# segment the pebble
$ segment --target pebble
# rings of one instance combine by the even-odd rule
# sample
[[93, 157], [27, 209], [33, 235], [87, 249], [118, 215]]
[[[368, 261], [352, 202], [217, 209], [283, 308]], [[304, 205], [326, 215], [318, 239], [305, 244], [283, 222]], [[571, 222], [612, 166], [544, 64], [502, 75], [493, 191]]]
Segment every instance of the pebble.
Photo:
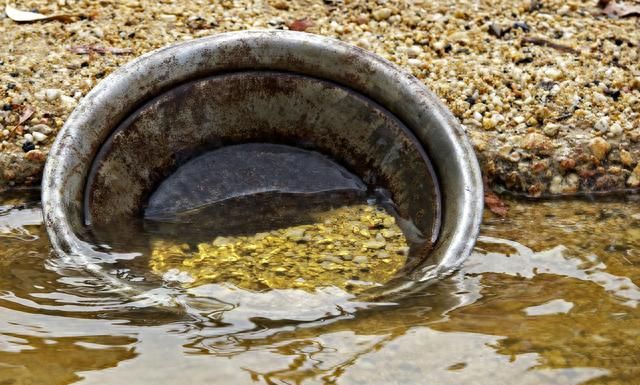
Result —
[[379, 240], [371, 240], [364, 243], [363, 246], [368, 249], [381, 249], [385, 247], [386, 243], [386, 242]]
[[61, 102], [63, 106], [64, 107], [68, 109], [74, 109], [77, 104], [77, 100], [72, 97], [65, 95], [61, 95], [60, 98]]
[[483, 118], [482, 123], [484, 129], [487, 130], [493, 130], [500, 122], [504, 121], [504, 116], [498, 113], [494, 113], [488, 119], [487, 117]]
[[521, 146], [525, 149], [532, 151], [536, 153], [544, 153], [550, 150], [552, 146], [552, 144], [548, 138], [544, 135], [537, 133], [533, 132], [526, 135], [521, 142]]
[[[34, 141], [37, 143], [45, 141], [47, 139], [47, 135], [44, 134], [40, 132], [35, 131], [32, 135]], [[29, 135], [28, 133], [27, 135]]]
[[560, 125], [553, 123], [549, 123], [544, 127], [543, 132], [546, 136], [550, 137], [554, 137], [557, 135], [560, 128]]
[[357, 263], [358, 264], [364, 264], [368, 263], [368, 258], [365, 256], [361, 256], [361, 255], [353, 258], [353, 262]]
[[559, 80], [563, 75], [562, 71], [556, 68], [551, 67], [544, 69], [544, 75], [554, 80]]
[[604, 159], [611, 149], [611, 145], [604, 139], [600, 137], [597, 137], [592, 139], [589, 143], [589, 147], [593, 155], [600, 161]]
[[337, 263], [338, 264], [342, 263], [342, 259], [332, 255], [327, 255], [322, 257], [322, 261], [325, 262]]
[[161, 14], [159, 17], [159, 19], [165, 22], [173, 22], [177, 21], [177, 16], [172, 14]]
[[373, 17], [376, 21], [380, 21], [388, 19], [391, 15], [392, 12], [391, 9], [384, 7], [385, 8], [380, 8], [373, 11], [372, 15]]
[[30, 131], [33, 132], [38, 132], [47, 135], [53, 132], [53, 130], [48, 125], [44, 124], [37, 124], [33, 126], [31, 126]]
[[59, 89], [49, 88], [51, 89], [45, 89], [44, 91], [45, 99], [48, 101], [54, 101], [58, 99], [62, 95], [62, 91]]
[[25, 154], [26, 159], [31, 160], [29, 161], [40, 163], [44, 163], [46, 158], [45, 154], [41, 151], [36, 149], [27, 152], [26, 156]]
[[298, 241], [303, 239], [305, 234], [305, 229], [303, 228], [291, 228], [286, 231], [284, 235], [288, 238], [295, 241]]
[[634, 169], [632, 173], [626, 182], [629, 187], [640, 187], [640, 164], [638, 164]]
[[24, 139], [28, 142], [33, 142], [34, 140], [34, 136], [33, 138], [32, 134], [24, 134]]
[[31, 142], [29, 141], [25, 141], [22, 146], [22, 148], [24, 152], [28, 152], [33, 150], [35, 149], [35, 145]]
[[620, 136], [623, 132], [624, 131], [622, 127], [618, 122], [615, 123], [611, 125], [609, 130], [612, 135], [615, 136]]
[[608, 132], [609, 128], [609, 118], [607, 117], [602, 117], [596, 122], [595, 127], [596, 130], [602, 133], [604, 133]]
[[398, 235], [398, 233], [392, 230], [387, 229], [383, 229], [381, 232], [382, 236], [387, 239], [392, 238]]
[[225, 246], [233, 244], [233, 240], [231, 238], [219, 236], [220, 237], [216, 237], [212, 244], [215, 246]]
[[279, 0], [281, 1], [276, 1], [273, 5], [274, 8], [281, 10], [289, 10], [290, 7], [287, 1], [283, 0]]
[[421, 47], [414, 45], [408, 48], [407, 51], [407, 55], [411, 58], [415, 58], [419, 56], [422, 52], [422, 51]]
[[606, 104], [608, 100], [607, 101], [607, 97], [603, 94], [598, 92], [595, 92], [593, 95], [594, 99], [600, 104]]
[[620, 153], [620, 158], [623, 165], [627, 166], [631, 166], [633, 163], [633, 158], [630, 152], [629, 152], [625, 150], [621, 150]]

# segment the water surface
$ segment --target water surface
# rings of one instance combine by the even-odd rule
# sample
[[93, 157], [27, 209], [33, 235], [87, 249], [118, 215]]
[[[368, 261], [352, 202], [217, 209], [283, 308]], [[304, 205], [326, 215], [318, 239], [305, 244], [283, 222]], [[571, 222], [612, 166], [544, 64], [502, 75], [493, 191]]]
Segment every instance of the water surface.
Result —
[[[476, 250], [458, 273], [399, 303], [372, 304], [355, 301], [352, 295], [332, 286], [312, 292], [297, 290], [248, 291], [228, 285], [205, 285], [188, 289], [169, 283], [148, 288], [142, 293], [130, 293], [72, 263], [51, 254], [42, 223], [37, 193], [4, 194], [0, 202], [0, 385], [19, 384], [386, 384], [638, 384], [640, 373], [640, 205], [633, 197], [624, 202], [557, 201], [532, 203], [512, 202], [508, 219], [499, 219], [487, 214]], [[128, 271], [115, 265], [106, 270], [111, 276], [126, 279]]]

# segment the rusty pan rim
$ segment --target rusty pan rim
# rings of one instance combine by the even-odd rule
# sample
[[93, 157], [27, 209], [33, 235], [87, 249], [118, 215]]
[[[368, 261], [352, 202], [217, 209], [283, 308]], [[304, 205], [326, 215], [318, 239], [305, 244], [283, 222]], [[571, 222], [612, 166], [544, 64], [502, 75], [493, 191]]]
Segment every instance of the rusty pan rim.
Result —
[[458, 121], [436, 96], [419, 80], [390, 62], [367, 51], [334, 39], [306, 33], [287, 31], [245, 31], [225, 33], [184, 42], [147, 53], [123, 66], [104, 79], [82, 99], [65, 123], [50, 150], [42, 181], [42, 201], [45, 225], [53, 248], [58, 255], [79, 256], [95, 253], [91, 246], [80, 239], [83, 195], [88, 170], [97, 151], [119, 122], [153, 96], [187, 81], [223, 72], [250, 70], [276, 70], [302, 74], [328, 80], [359, 92], [386, 108], [410, 128], [424, 147], [438, 175], [443, 199], [443, 218], [440, 237], [430, 256], [408, 274], [393, 281], [384, 287], [384, 294], [405, 293], [417, 287], [416, 283], [427, 284], [457, 269], [470, 254], [475, 244], [482, 218], [483, 194], [481, 173], [474, 151]]

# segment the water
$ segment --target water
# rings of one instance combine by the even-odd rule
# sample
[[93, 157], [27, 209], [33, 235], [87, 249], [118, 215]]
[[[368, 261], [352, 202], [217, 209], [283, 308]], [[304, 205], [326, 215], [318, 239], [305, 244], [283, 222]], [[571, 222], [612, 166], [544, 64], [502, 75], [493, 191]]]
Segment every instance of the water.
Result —
[[[52, 256], [41, 221], [37, 193], [4, 195], [0, 206], [0, 384], [272, 384], [640, 384], [640, 206], [635, 198], [624, 202], [588, 202], [584, 201], [529, 203], [512, 202], [506, 221], [487, 214], [475, 252], [458, 273], [399, 303], [372, 304], [355, 301], [352, 295], [338, 288], [324, 288], [314, 292], [289, 289], [253, 292], [228, 286], [208, 284], [192, 288], [169, 284], [148, 289], [143, 295], [128, 294], [82, 269]], [[125, 278], [129, 271], [114, 266], [109, 273]]]

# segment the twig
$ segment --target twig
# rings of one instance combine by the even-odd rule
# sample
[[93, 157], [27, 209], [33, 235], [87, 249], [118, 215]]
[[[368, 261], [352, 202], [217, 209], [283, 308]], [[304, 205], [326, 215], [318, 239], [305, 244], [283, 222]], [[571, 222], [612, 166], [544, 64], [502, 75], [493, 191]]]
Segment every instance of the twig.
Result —
[[98, 45], [82, 45], [80, 46], [74, 46], [68, 49], [72, 52], [78, 54], [91, 54], [95, 53], [103, 55], [106, 53], [110, 53], [116, 55], [121, 55], [130, 54], [133, 52], [131, 49], [127, 49], [110, 47], [106, 47]]
[[575, 54], [580, 56], [580, 51], [568, 46], [557, 43], [543, 38], [531, 37], [524, 37], [522, 41], [526, 43], [552, 48], [560, 51]]

